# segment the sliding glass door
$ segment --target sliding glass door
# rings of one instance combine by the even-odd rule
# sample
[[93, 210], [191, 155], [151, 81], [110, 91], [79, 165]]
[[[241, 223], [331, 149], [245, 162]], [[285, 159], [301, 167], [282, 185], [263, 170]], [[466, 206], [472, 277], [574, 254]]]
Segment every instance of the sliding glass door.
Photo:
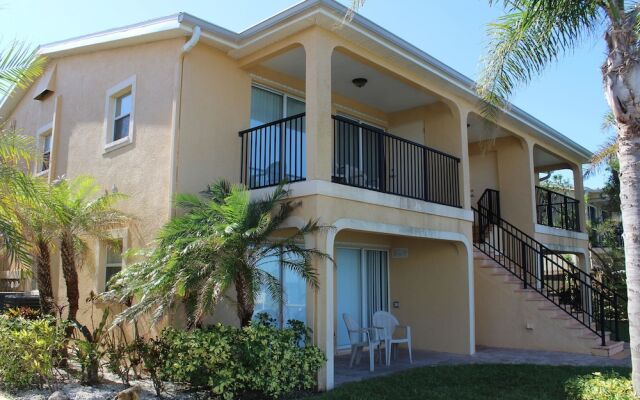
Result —
[[275, 185], [281, 180], [296, 181], [306, 176], [306, 158], [304, 150], [306, 145], [304, 118], [296, 119], [280, 123], [273, 123], [282, 119], [305, 113], [305, 102], [293, 97], [257, 86], [252, 86], [251, 109], [251, 128], [266, 126], [252, 134], [249, 144], [249, 181], [251, 187], [259, 187]]
[[348, 347], [350, 343], [345, 323], [342, 314], [349, 314], [362, 327], [369, 327], [374, 313], [381, 310], [388, 311], [389, 301], [389, 285], [387, 255], [387, 251], [370, 249], [354, 248], [337, 248], [336, 255], [337, 271], [336, 275], [337, 311], [336, 319], [337, 329], [336, 343], [338, 348]]

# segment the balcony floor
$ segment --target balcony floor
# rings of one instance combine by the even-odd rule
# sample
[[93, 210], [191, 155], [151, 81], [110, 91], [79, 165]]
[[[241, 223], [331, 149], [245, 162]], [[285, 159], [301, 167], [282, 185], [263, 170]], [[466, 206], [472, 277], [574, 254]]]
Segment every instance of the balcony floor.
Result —
[[374, 372], [369, 372], [369, 363], [368, 352], [363, 352], [359, 365], [349, 368], [349, 354], [335, 357], [335, 386], [353, 382], [378, 377], [413, 368], [441, 365], [484, 364], [524, 364], [553, 365], [625, 367], [631, 367], [630, 355], [627, 344], [625, 344], [625, 351], [613, 357], [609, 358], [580, 354], [557, 352], [477, 347], [475, 355], [464, 355], [438, 352], [418, 351], [413, 352], [413, 364], [409, 364], [407, 349], [400, 349], [397, 360], [393, 360], [388, 367], [382, 364], [376, 363]]

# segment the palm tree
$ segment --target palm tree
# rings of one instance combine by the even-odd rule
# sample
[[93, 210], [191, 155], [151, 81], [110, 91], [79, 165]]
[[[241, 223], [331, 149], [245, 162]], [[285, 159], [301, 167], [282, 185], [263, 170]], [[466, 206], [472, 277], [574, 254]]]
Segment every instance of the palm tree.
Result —
[[116, 193], [106, 193], [99, 194], [100, 188], [91, 177], [81, 176], [71, 181], [62, 178], [53, 188], [53, 194], [54, 202], [59, 209], [57, 216], [57, 231], [60, 242], [60, 248], [63, 276], [65, 281], [68, 304], [68, 320], [75, 321], [79, 307], [78, 267], [81, 263], [88, 247], [86, 241], [89, 237], [107, 241], [113, 240], [109, 231], [127, 224], [129, 220], [128, 216], [114, 208], [115, 203], [123, 198], [123, 195]]
[[[489, 117], [497, 108], [507, 106], [507, 100], [518, 85], [529, 81], [565, 53], [577, 47], [583, 39], [603, 25], [607, 27], [604, 36], [607, 47], [607, 53], [602, 68], [605, 96], [610, 107], [617, 134], [615, 141], [620, 167], [621, 193], [621, 210], [625, 235], [624, 246], [626, 261], [632, 363], [633, 369], [632, 379], [635, 392], [640, 394], [640, 283], [640, 207], [640, 149], [640, 82], [638, 78], [640, 70], [640, 36], [640, 4], [635, 1], [613, 0], [503, 0], [506, 14], [488, 27], [491, 40], [484, 63], [484, 69], [478, 84], [478, 92], [486, 102]], [[492, 5], [499, 1], [489, 0]]]
[[[0, 251], [7, 254], [11, 262], [17, 260], [23, 265], [29, 265], [29, 256], [25, 241], [16, 222], [16, 197], [36, 198], [38, 194], [38, 188], [28, 174], [29, 162], [32, 156], [32, 138], [20, 134], [2, 120], [6, 116], [0, 116]], [[44, 57], [39, 57], [35, 51], [25, 44], [20, 42], [15, 42], [3, 50], [0, 50], [0, 97], [10, 95], [10, 90], [14, 87], [24, 88], [42, 73], [45, 62]]]
[[60, 216], [60, 210], [52, 200], [54, 199], [51, 192], [51, 188], [47, 186], [46, 191], [42, 190], [39, 197], [35, 199], [24, 197], [18, 198], [16, 214], [22, 236], [28, 244], [29, 254], [36, 272], [37, 283], [41, 310], [44, 315], [55, 315], [56, 310], [51, 277], [51, 253], [56, 235]]
[[313, 257], [327, 258], [327, 255], [317, 250], [304, 248], [304, 236], [324, 228], [311, 219], [303, 227], [282, 232], [283, 223], [300, 203], [287, 200], [289, 193], [281, 184], [263, 199], [251, 200], [249, 191], [242, 185], [231, 185], [225, 181], [219, 181], [204, 192], [202, 197], [187, 194], [177, 195], [176, 203], [185, 213], [167, 223], [158, 234], [155, 247], [145, 253], [146, 259], [123, 270], [111, 282], [112, 292], [108, 294], [120, 301], [133, 298], [137, 301], [117, 317], [114, 323], [134, 319], [150, 310], [155, 321], [180, 302], [185, 303], [189, 327], [197, 326], [205, 314], [212, 311], [231, 288], [235, 288], [236, 312], [241, 326], [248, 325], [253, 315], [256, 297], [263, 286], [276, 301], [282, 301], [282, 287], [278, 279], [260, 268], [269, 259], [278, 258], [284, 267], [298, 274], [314, 288], [318, 285], [317, 275], [311, 264]]

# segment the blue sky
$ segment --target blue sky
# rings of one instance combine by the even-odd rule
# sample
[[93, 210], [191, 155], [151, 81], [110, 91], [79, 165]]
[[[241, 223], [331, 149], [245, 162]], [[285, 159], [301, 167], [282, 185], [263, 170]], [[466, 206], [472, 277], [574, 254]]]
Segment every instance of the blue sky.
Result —
[[[240, 31], [296, 3], [292, 0], [119, 0], [100, 1], [57, 0], [0, 0], [0, 38], [5, 42], [15, 39], [26, 40], [36, 45], [68, 38], [184, 11], [234, 31]], [[473, 78], [477, 77], [480, 65], [479, 61], [487, 43], [486, 24], [499, 16], [502, 11], [499, 7], [489, 8], [487, 0], [444, 1], [440, 0], [367, 0], [360, 12], [368, 18], [461, 72]], [[587, 39], [579, 49], [548, 69], [542, 76], [527, 86], [519, 89], [512, 102], [528, 112], [589, 149], [595, 151], [606, 138], [599, 127], [608, 107], [603, 96], [599, 67], [604, 59], [604, 44], [601, 35]], [[598, 176], [587, 180], [586, 186], [601, 187], [604, 177]]]

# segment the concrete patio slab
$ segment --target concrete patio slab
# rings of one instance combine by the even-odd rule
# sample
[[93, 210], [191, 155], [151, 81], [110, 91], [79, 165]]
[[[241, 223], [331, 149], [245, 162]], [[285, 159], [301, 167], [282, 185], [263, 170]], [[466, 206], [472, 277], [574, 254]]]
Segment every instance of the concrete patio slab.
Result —
[[361, 363], [349, 369], [349, 355], [342, 355], [335, 357], [335, 382], [336, 386], [348, 383], [390, 374], [408, 369], [427, 366], [446, 365], [479, 364], [526, 364], [549, 365], [591, 366], [606, 367], [631, 367], [631, 362], [627, 343], [625, 351], [612, 358], [600, 357], [589, 355], [558, 352], [511, 349], [477, 347], [475, 355], [464, 355], [438, 352], [418, 351], [413, 351], [413, 364], [409, 363], [408, 354], [405, 348], [400, 350], [397, 360], [392, 360], [391, 365], [387, 366], [377, 362], [373, 373], [369, 371], [369, 363], [368, 352], [363, 352], [361, 356]]

